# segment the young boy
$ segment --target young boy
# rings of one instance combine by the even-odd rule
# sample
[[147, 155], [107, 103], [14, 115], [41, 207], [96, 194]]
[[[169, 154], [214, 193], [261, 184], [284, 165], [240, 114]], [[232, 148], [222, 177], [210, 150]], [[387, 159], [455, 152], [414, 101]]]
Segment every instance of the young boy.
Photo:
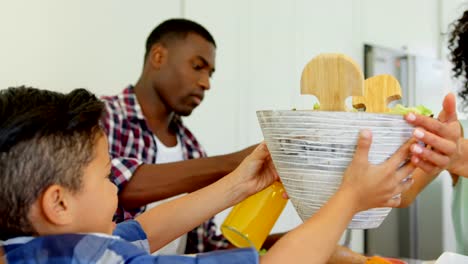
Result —
[[400, 201], [397, 195], [410, 187], [411, 181], [402, 182], [415, 168], [410, 164], [399, 167], [408, 157], [410, 141], [401, 147], [389, 160], [379, 166], [369, 165], [367, 156], [371, 142], [370, 131], [362, 131], [354, 159], [345, 173], [343, 182], [339, 190], [321, 210], [310, 219], [283, 237], [261, 259], [253, 248], [214, 252], [192, 256], [153, 256], [149, 254], [184, 233], [192, 229], [213, 215], [235, 204], [268, 186], [278, 178], [265, 144], [261, 144], [231, 173], [211, 185], [183, 197], [158, 206], [132, 220], [116, 225], [111, 221], [117, 205], [117, 188], [108, 179], [111, 167], [106, 137], [98, 126], [104, 106], [94, 95], [83, 89], [74, 90], [69, 95], [31, 88], [19, 87], [0, 91], [0, 187], [0, 248], [7, 263], [211, 263], [324, 263], [333, 251], [337, 242], [353, 215], [359, 211], [374, 207], [397, 206]]

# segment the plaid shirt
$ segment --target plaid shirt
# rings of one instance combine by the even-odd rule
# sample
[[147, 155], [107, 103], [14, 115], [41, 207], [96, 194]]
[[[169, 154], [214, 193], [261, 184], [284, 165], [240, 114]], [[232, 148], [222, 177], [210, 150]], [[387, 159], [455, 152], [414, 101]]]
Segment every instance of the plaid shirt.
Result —
[[184, 264], [211, 264], [215, 263], [232, 264], [240, 264], [247, 263], [258, 264], [258, 254], [254, 248], [248, 248], [225, 251], [220, 251], [192, 256], [153, 256], [149, 254], [149, 244], [145, 233], [138, 222], [131, 220], [118, 224], [112, 236], [101, 234], [67, 234], [33, 237], [19, 237], [0, 242], [0, 250], [2, 246], [6, 256], [6, 260], [8, 264], [28, 264], [57, 263], [61, 264], [70, 263], [144, 263], [167, 264], [177, 263]]
[[[138, 102], [132, 86], [129, 86], [121, 93], [115, 96], [107, 96], [102, 98], [106, 106], [106, 112], [102, 120], [102, 125], [108, 137], [110, 149], [110, 154], [112, 158], [112, 168], [113, 180], [120, 192], [131, 178], [137, 168], [142, 164], [156, 164], [157, 150], [155, 136], [149, 128], [147, 124], [141, 108]], [[188, 233], [187, 240], [186, 253], [196, 253], [209, 251], [226, 248], [229, 244], [222, 236], [216, 235], [216, 227], [212, 218], [197, 228]], [[176, 116], [171, 124], [175, 130], [178, 137], [181, 141], [184, 160], [205, 157], [207, 156], [202, 147], [191, 132], [182, 124], [180, 117]], [[115, 220], [118, 222], [133, 218], [144, 211], [145, 206], [131, 211], [125, 210], [120, 204], [115, 215]]]

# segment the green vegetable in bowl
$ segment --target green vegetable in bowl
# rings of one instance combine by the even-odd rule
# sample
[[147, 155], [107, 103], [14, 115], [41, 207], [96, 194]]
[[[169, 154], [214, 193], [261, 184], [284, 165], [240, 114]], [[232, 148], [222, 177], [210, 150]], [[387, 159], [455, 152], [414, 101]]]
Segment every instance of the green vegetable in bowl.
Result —
[[[314, 110], [320, 110], [320, 105], [318, 102], [314, 104], [313, 109]], [[354, 108], [349, 109], [348, 107], [346, 110], [348, 112], [358, 112], [358, 110]]]
[[[433, 114], [431, 110], [422, 105], [419, 105], [415, 107], [406, 107], [400, 104], [398, 104], [392, 108], [389, 113], [391, 114], [395, 114], [404, 115], [411, 112], [427, 116], [433, 116]], [[314, 110], [320, 110], [320, 105], [318, 102], [314, 104], [313, 109]], [[353, 108], [349, 109], [349, 108], [345, 110], [348, 112], [357, 112], [360, 110]], [[294, 108], [291, 110], [295, 111], [298, 109]]]
[[427, 108], [422, 105], [419, 105], [415, 107], [406, 107], [400, 104], [397, 104], [396, 106], [391, 109], [390, 113], [404, 115], [411, 112], [416, 113], [422, 115], [428, 116], [432, 116], [433, 114], [431, 110]]

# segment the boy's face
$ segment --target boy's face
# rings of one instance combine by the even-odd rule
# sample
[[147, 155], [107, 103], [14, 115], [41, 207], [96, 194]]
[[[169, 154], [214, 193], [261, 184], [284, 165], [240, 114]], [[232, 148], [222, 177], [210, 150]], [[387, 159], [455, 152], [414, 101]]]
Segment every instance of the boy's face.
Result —
[[111, 166], [108, 150], [107, 136], [101, 135], [97, 141], [95, 152], [95, 157], [88, 166], [84, 168], [84, 172], [82, 182], [82, 189], [77, 193], [73, 195], [73, 202], [72, 212], [74, 220], [74, 225], [73, 232], [94, 232], [112, 234], [115, 224], [112, 219], [117, 207], [117, 187], [111, 182], [109, 178]]

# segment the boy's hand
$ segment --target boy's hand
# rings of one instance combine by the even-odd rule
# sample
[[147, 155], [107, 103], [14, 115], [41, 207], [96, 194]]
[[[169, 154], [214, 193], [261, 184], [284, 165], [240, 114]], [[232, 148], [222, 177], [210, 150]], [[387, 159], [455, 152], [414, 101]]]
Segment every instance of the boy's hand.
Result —
[[410, 147], [414, 140], [410, 140], [398, 149], [396, 153], [383, 163], [379, 165], [373, 165], [369, 163], [368, 158], [369, 151], [372, 141], [372, 133], [368, 130], [364, 130], [360, 133], [354, 158], [344, 173], [343, 181], [340, 189], [345, 190], [354, 196], [353, 200], [357, 211], [360, 211], [378, 207], [395, 207], [399, 205], [401, 201], [400, 194], [409, 188], [414, 180], [410, 178], [404, 181], [413, 171], [415, 167], [412, 163], [407, 162], [410, 151]]
[[270, 185], [276, 180], [279, 180], [279, 178], [266, 145], [265, 142], [260, 143], [252, 153], [244, 159], [242, 163], [236, 168], [230, 176], [234, 185], [241, 186], [241, 191], [243, 195], [243, 199], [264, 189]]

